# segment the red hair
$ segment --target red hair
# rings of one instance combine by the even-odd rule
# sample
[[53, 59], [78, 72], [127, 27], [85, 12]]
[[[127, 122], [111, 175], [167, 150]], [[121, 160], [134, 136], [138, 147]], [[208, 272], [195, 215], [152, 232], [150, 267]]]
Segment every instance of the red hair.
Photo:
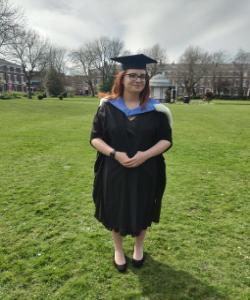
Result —
[[[116, 99], [116, 98], [123, 97], [124, 92], [124, 88], [123, 81], [126, 71], [122, 71], [116, 74], [114, 82], [111, 93], [106, 95], [109, 100]], [[149, 82], [149, 76], [147, 75], [144, 89], [141, 92], [139, 96], [140, 102], [143, 107], [147, 102], [149, 98], [150, 93]]]

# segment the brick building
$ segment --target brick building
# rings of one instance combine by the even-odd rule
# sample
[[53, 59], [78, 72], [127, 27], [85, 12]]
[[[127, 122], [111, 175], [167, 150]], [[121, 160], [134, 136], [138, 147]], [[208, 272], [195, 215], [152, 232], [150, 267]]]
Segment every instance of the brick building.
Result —
[[17, 91], [24, 92], [26, 89], [25, 77], [23, 72], [21, 66], [7, 61], [2, 59], [0, 59], [0, 93]]
[[[240, 97], [238, 96], [249, 97], [250, 95], [250, 65], [243, 71], [232, 63], [230, 64], [222, 64], [217, 67], [213, 65], [208, 66], [208, 71], [206, 75], [201, 78], [195, 86], [194, 90], [194, 94], [198, 96], [203, 96], [207, 91], [211, 91], [217, 96]], [[176, 90], [177, 96], [181, 96], [185, 95], [183, 72], [179, 71], [182, 66], [178, 64], [173, 63], [164, 65], [159, 69], [159, 73], [164, 74], [165, 78], [166, 78], [170, 81], [169, 85], [173, 86]]]

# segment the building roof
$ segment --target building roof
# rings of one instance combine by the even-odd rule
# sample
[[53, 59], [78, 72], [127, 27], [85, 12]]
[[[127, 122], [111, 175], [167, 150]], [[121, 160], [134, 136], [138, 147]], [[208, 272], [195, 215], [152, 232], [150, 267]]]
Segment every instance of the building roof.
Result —
[[3, 59], [0, 59], [0, 66], [4, 65], [8, 65], [9, 66], [21, 68], [21, 66], [17, 64], [13, 63]]
[[150, 86], [155, 87], [165, 87], [172, 86], [172, 84], [170, 80], [163, 74], [157, 74], [151, 78], [150, 81]]

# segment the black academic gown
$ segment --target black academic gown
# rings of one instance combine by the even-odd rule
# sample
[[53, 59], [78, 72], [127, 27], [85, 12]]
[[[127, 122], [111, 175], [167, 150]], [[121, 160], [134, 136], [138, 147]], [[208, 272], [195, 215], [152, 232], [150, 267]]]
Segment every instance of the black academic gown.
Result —
[[[139, 235], [141, 230], [146, 229], [153, 222], [159, 223], [162, 199], [166, 184], [165, 160], [162, 154], [149, 159], [139, 166], [132, 168], [127, 168], [123, 166], [117, 161], [98, 152], [94, 168], [93, 200], [95, 204], [95, 217], [109, 230], [114, 230], [124, 236], [128, 234], [134, 236]], [[136, 115], [135, 119], [131, 120], [120, 110], [107, 101], [102, 104], [98, 109], [94, 118], [90, 141], [94, 138], [100, 138], [117, 151], [126, 152], [129, 157], [135, 155], [137, 151], [143, 151], [147, 150], [156, 144], [159, 140], [166, 140], [170, 141], [172, 147], [172, 136], [171, 129], [168, 118], [163, 112], [151, 111], [141, 114]]]

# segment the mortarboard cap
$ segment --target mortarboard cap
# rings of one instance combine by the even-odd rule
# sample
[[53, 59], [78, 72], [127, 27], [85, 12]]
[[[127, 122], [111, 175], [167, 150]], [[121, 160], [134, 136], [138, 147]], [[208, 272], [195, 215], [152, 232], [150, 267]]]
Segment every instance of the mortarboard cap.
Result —
[[146, 65], [152, 63], [157, 63], [157, 61], [143, 54], [136, 54], [138, 55], [133, 55], [110, 58], [113, 60], [122, 64], [123, 70], [132, 69], [146, 69]]

